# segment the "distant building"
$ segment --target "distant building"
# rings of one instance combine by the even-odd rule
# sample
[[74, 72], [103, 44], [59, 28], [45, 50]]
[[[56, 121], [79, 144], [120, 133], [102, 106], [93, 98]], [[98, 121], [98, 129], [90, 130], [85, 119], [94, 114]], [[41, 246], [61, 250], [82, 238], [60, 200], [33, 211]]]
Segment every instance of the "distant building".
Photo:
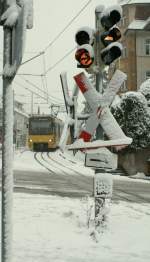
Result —
[[[26, 145], [28, 130], [28, 115], [24, 112], [23, 107], [23, 106], [20, 102], [16, 101], [14, 101], [14, 125], [13, 140], [17, 147], [25, 146]], [[0, 104], [0, 143], [2, 140], [2, 104]]]
[[119, 3], [122, 7], [123, 11], [123, 16], [119, 24], [119, 28], [121, 29], [122, 33], [122, 37], [121, 41], [124, 47], [122, 56], [119, 60], [117, 67], [127, 74], [128, 78], [123, 91], [132, 90], [138, 90], [140, 86], [146, 79], [150, 78], [150, 0], [120, 0]]

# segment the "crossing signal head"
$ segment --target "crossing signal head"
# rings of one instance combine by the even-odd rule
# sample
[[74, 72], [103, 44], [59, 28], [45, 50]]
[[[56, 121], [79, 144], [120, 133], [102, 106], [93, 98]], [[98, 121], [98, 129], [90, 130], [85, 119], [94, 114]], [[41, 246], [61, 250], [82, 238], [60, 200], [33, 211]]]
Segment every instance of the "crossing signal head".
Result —
[[102, 12], [101, 19], [101, 23], [103, 27], [107, 30], [109, 29], [119, 22], [122, 16], [122, 10], [121, 6], [117, 5], [109, 7]]
[[92, 28], [88, 27], [85, 26], [85, 27], [78, 28], [80, 29], [76, 32], [75, 36], [75, 40], [78, 45], [88, 44], [93, 45], [94, 43], [94, 30]]
[[109, 45], [109, 44], [119, 40], [121, 37], [121, 33], [118, 27], [114, 27], [112, 28], [108, 31], [103, 32], [101, 35], [101, 40], [103, 44], [105, 47]]
[[91, 66], [93, 64], [94, 60], [94, 51], [92, 47], [93, 46], [87, 45], [89, 44], [85, 44], [80, 46], [79, 46], [75, 54], [75, 58], [78, 62], [78, 67], [87, 68]]
[[116, 42], [121, 38], [121, 33], [119, 29], [116, 25], [116, 23], [118, 23], [120, 21], [122, 13], [122, 8], [119, 6], [112, 6], [102, 11], [100, 21], [102, 26], [104, 30], [101, 34], [100, 39], [101, 37], [101, 41], [104, 47], [101, 51], [101, 58], [102, 62], [106, 65], [110, 65], [113, 61], [120, 57], [122, 53], [122, 47], [121, 43]]
[[109, 65], [115, 60], [121, 56], [122, 52], [122, 45], [119, 43], [111, 43], [110, 45], [103, 50], [101, 52], [101, 58], [105, 65]]
[[94, 41], [94, 30], [88, 27], [82, 27], [76, 32], [75, 36], [75, 40], [78, 46], [75, 54], [75, 58], [78, 62], [77, 67], [86, 68], [90, 67], [93, 64], [94, 60], [94, 51], [93, 47]]

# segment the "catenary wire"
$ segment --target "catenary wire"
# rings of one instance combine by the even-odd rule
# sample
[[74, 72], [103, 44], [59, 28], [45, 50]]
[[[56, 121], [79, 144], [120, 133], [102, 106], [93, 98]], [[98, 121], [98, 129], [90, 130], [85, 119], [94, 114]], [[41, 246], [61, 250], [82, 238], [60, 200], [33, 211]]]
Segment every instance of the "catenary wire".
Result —
[[[14, 80], [14, 83], [17, 85], [22, 87], [27, 90], [31, 93], [33, 93], [42, 99], [47, 101], [45, 97], [36, 92], [31, 90], [31, 89], [27, 87], [22, 84], [18, 83], [18, 81]], [[63, 104], [58, 103], [56, 104], [56, 100], [55, 102], [51, 100], [52, 101], [50, 101], [52, 105], [56, 105], [61, 106], [60, 107], [64, 106], [64, 102]]]
[[38, 54], [23, 62], [21, 65], [23, 65], [28, 62], [30, 62], [30, 61], [35, 59], [42, 55], [44, 54], [42, 53], [45, 53], [48, 48], [63, 34], [66, 30], [74, 21], [84, 10], [93, 0], [89, 0], [80, 10], [69, 22], [55, 38], [43, 49], [44, 50], [38, 53]]
[[[48, 94], [43, 90], [41, 89], [36, 85], [29, 80], [28, 80], [21, 76], [18, 77], [24, 80], [24, 81], [30, 85], [35, 88], [39, 91], [46, 95]], [[62, 100], [58, 98], [53, 97], [55, 96], [50, 96], [51, 98], [57, 100], [55, 101], [60, 101], [62, 104]]]
[[89, 0], [80, 10], [69, 22], [59, 34], [46, 46], [48, 47], [45, 47], [44, 51], [46, 51], [52, 44], [53, 46], [53, 43], [67, 30], [65, 29], [69, 29], [68, 28], [74, 21], [83, 11], [92, 1], [93, 0]]
[[47, 76], [47, 73], [53, 69], [61, 62], [68, 56], [77, 48], [75, 47], [68, 52], [61, 58], [52, 66], [51, 66], [47, 69], [45, 73], [46, 73]]

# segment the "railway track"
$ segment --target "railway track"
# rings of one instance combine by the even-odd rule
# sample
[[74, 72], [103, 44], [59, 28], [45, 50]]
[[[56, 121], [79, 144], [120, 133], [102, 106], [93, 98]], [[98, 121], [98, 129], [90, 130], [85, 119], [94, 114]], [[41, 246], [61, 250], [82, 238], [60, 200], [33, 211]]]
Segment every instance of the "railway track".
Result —
[[[85, 173], [77, 171], [77, 167], [76, 165], [73, 169], [72, 165], [75, 166], [72, 164], [75, 164], [75, 162], [71, 161], [69, 161], [70, 163], [69, 162], [68, 164], [68, 160], [62, 157], [62, 155], [54, 153], [55, 154], [48, 153], [47, 154], [49, 158], [60, 166], [61, 166], [74, 173], [74, 174], [83, 175], [85, 176]], [[63, 160], [64, 163], [62, 163], [62, 158]]]
[[44, 160], [42, 154], [44, 154], [40, 152], [36, 152], [35, 154], [34, 152], [34, 159], [42, 166], [52, 174], [55, 174], [55, 172], [47, 165], [42, 161]]
[[127, 192], [124, 190], [120, 190], [116, 189], [118, 190], [113, 193], [114, 199], [116, 198], [114, 197], [120, 198], [120, 200], [128, 201], [129, 202], [144, 203], [145, 201], [145, 203], [149, 202], [146, 200], [148, 199], [137, 194], [129, 192]]
[[[77, 173], [75, 171], [70, 168], [66, 167], [59, 162], [50, 157], [48, 153], [38, 152], [34, 154], [34, 157], [37, 162], [49, 171], [50, 175], [54, 175], [53, 176], [57, 177], [61, 175], [61, 181], [63, 181], [66, 185], [67, 188], [69, 188], [69, 185], [74, 188], [73, 190], [75, 190], [75, 187], [77, 190], [81, 191], [84, 191], [87, 195], [91, 195], [91, 184], [92, 178], [87, 179], [87, 177], [82, 174], [78, 172], [78, 176]], [[51, 176], [51, 180], [52, 180], [52, 176]], [[90, 183], [89, 181], [90, 179]]]
[[[60, 155], [53, 152], [49, 153], [43, 152], [45, 153], [39, 152], [34, 154], [34, 157], [37, 162], [41, 165], [48, 170], [51, 175], [62, 175], [62, 179], [67, 180], [69, 186], [69, 183], [73, 185], [75, 189], [76, 187], [81, 190], [89, 188], [90, 194], [88, 195], [93, 195], [93, 194], [90, 188], [92, 188], [93, 184], [93, 177], [90, 178], [90, 180], [82, 173], [74, 169], [76, 169], [75, 161], [73, 167], [71, 167], [72, 163], [69, 164], [67, 159], [63, 159]], [[136, 192], [129, 192], [129, 188], [126, 189], [116, 188], [114, 186], [112, 200], [119, 200], [131, 202], [142, 203], [148, 203], [150, 202], [148, 198], [144, 197], [144, 195], [142, 196]], [[60, 160], [62, 159], [63, 161]]]

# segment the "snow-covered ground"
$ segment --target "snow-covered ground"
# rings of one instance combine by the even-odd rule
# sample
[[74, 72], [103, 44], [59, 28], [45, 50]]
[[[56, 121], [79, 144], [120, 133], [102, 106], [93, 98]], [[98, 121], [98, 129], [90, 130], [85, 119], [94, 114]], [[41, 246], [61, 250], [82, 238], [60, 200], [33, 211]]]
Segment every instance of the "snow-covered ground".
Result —
[[[90, 205], [94, 205], [93, 199], [81, 198], [76, 199], [64, 197], [45, 195], [37, 195], [18, 193], [14, 193], [13, 224], [13, 262], [47, 262], [51, 261], [58, 262], [130, 262], [146, 262], [150, 261], [150, 250], [149, 246], [150, 240], [150, 204], [129, 203], [121, 201], [111, 203], [108, 218], [107, 226], [101, 233], [97, 234], [97, 243], [90, 235], [94, 228], [92, 225], [88, 229], [87, 222], [88, 217], [87, 215]], [[14, 158], [14, 167], [17, 169], [26, 169], [39, 170], [39, 164], [33, 161], [33, 152], [27, 152], [23, 153], [17, 152]], [[73, 158], [73, 156], [65, 154], [64, 156], [71, 160], [78, 161], [78, 168], [82, 168], [83, 163], [80, 156]], [[119, 176], [116, 179], [129, 179]], [[131, 182], [135, 180], [130, 179]]]
[[92, 229], [87, 227], [87, 210], [88, 208], [86, 199], [79, 199], [63, 198], [56, 196], [31, 195], [17, 193], [14, 197], [14, 221], [13, 225], [14, 247], [14, 262], [22, 262], [26, 261], [31, 262], [47, 262], [51, 261], [58, 262], [100, 262], [150, 262], [150, 251], [149, 247], [150, 239], [150, 205], [144, 204], [145, 205], [121, 202], [111, 204], [108, 225], [104, 232], [98, 235], [98, 242], [95, 242], [90, 235]]

